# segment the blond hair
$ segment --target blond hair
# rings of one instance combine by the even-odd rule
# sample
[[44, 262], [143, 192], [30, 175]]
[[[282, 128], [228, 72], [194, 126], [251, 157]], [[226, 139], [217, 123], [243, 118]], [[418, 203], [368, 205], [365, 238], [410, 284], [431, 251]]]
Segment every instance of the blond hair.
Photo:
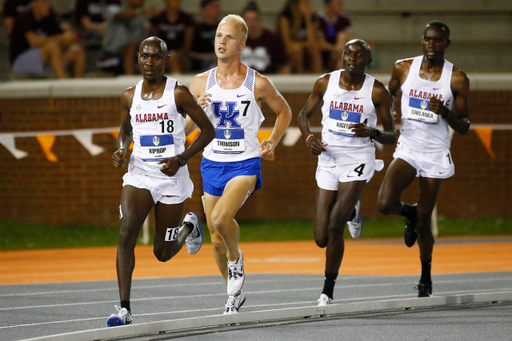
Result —
[[230, 14], [226, 16], [220, 21], [219, 26], [224, 23], [231, 23], [239, 26], [240, 29], [242, 34], [243, 41], [247, 41], [248, 32], [248, 28], [245, 21], [241, 16], [234, 14]]

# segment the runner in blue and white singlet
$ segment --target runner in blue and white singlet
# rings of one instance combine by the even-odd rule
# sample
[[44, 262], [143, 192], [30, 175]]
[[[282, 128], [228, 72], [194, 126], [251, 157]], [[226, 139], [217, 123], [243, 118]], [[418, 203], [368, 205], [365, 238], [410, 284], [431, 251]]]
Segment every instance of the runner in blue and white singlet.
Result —
[[[445, 50], [450, 46], [450, 29], [444, 22], [432, 21], [425, 26], [422, 39], [423, 55], [416, 57], [397, 61], [393, 69], [389, 86], [390, 93], [396, 97], [395, 107], [401, 115], [402, 127], [392, 162], [387, 171], [379, 193], [377, 205], [382, 214], [398, 214], [407, 218], [404, 233], [404, 243], [411, 248], [417, 240], [420, 251], [421, 269], [421, 276], [417, 287], [419, 297], [431, 297], [433, 292], [432, 288], [431, 267], [434, 238], [431, 229], [431, 216], [436, 204], [437, 196], [442, 181], [454, 175], [455, 168], [450, 151], [450, 128], [461, 134], [465, 134], [469, 129], [469, 80], [466, 74], [444, 59]], [[400, 198], [403, 191], [417, 178], [419, 178], [420, 190], [418, 203], [413, 205], [401, 202]]]
[[[240, 55], [246, 44], [248, 32], [246, 23], [240, 16], [230, 14], [222, 19], [217, 28], [214, 47], [217, 58], [217, 67], [194, 77], [190, 86], [192, 92], [206, 112], [216, 131], [215, 139], [205, 148], [201, 165], [201, 173], [203, 180], [203, 203], [213, 246], [214, 256], [220, 272], [227, 284], [226, 289], [228, 296], [224, 314], [238, 313], [245, 300], [245, 295], [242, 290], [245, 278], [243, 253], [238, 247], [240, 232], [235, 216], [250, 194], [261, 187], [261, 160], [269, 160], [274, 157], [274, 151], [288, 127], [292, 115], [289, 106], [270, 80], [241, 63]], [[277, 116], [273, 131], [269, 138], [260, 143], [258, 139], [258, 130], [264, 119], [260, 108], [264, 101]], [[187, 121], [187, 133], [193, 129]]]

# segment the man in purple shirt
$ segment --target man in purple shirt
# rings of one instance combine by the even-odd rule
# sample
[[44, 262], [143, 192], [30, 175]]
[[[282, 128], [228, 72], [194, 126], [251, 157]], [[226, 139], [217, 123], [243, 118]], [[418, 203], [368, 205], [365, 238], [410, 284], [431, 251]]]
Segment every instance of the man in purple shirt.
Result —
[[59, 79], [67, 78], [65, 67], [72, 64], [74, 77], [84, 77], [85, 55], [83, 48], [78, 44], [75, 33], [70, 30], [63, 28], [57, 20], [51, 8], [50, 0], [31, 0], [30, 5], [31, 9], [19, 15], [14, 22], [13, 28], [10, 37], [10, 60], [13, 72], [19, 74], [29, 74], [42, 76], [53, 70]]
[[318, 31], [320, 36], [320, 44], [322, 52], [323, 66], [326, 71], [331, 71], [342, 68], [342, 54], [346, 43], [353, 38], [352, 28], [350, 19], [347, 14], [343, 11], [344, 0], [324, 0], [325, 6], [324, 10], [317, 12]]

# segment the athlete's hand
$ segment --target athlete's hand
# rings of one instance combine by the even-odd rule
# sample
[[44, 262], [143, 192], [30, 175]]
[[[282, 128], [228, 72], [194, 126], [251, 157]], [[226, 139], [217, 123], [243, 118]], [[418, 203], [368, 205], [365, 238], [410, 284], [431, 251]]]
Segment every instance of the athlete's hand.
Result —
[[261, 157], [265, 160], [269, 160], [273, 158], [274, 156], [274, 148], [272, 144], [266, 140], [265, 140], [261, 142], [262, 151], [261, 149], [260, 153]]
[[164, 159], [158, 162], [158, 164], [162, 164], [164, 165], [160, 168], [161, 172], [168, 176], [175, 176], [181, 166], [180, 165], [178, 159], [174, 157], [175, 158]]
[[201, 107], [204, 109], [209, 106], [210, 106], [211, 102], [211, 98], [209, 97], [213, 96], [209, 93], [206, 93], [206, 92], [202, 94], [197, 100]]
[[327, 149], [323, 148], [329, 144], [324, 143], [313, 135], [311, 135], [311, 136], [307, 142], [307, 147], [308, 145], [311, 149], [312, 154], [317, 155], [319, 155]]
[[117, 168], [123, 168], [126, 160], [125, 158], [126, 154], [126, 149], [122, 148], [119, 149], [113, 153], [112, 157], [112, 161], [113, 165]]
[[366, 124], [360, 123], [356, 123], [358, 124], [350, 124], [349, 127], [354, 134], [358, 137], [373, 137], [374, 135], [374, 129], [365, 125]]
[[438, 115], [442, 116], [443, 118], [447, 115], [449, 111], [448, 109], [441, 100], [438, 99], [431, 96], [429, 105], [430, 111], [431, 111]]

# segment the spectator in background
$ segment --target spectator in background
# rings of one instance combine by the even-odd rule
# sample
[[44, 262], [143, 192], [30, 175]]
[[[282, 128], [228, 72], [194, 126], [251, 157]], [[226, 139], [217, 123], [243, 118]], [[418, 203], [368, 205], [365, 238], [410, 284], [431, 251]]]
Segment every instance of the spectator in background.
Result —
[[194, 29], [194, 22], [192, 16], [185, 12], [180, 10], [182, 0], [166, 0], [167, 9], [151, 18], [150, 34], [159, 37], [165, 41], [168, 47], [170, 59], [169, 68], [171, 73], [181, 73], [186, 67], [186, 56], [192, 44]]
[[85, 64], [85, 54], [83, 49], [77, 42], [76, 34], [70, 30], [61, 26], [52, 10], [50, 0], [32, 0], [28, 11], [22, 13], [15, 19], [10, 37], [10, 60], [13, 72], [19, 74], [30, 74], [42, 76], [54, 71], [59, 79], [67, 78], [65, 70], [66, 66], [72, 64], [74, 77], [83, 77]]
[[310, 72], [315, 73], [322, 73], [322, 67], [320, 47], [317, 41], [317, 29], [315, 21], [316, 16], [310, 5], [310, 0], [288, 0], [283, 10], [278, 17], [277, 27], [292, 63], [293, 72], [298, 73], [304, 73], [305, 69], [305, 54], [308, 58], [308, 63], [310, 66]]
[[344, 0], [324, 0], [325, 6], [324, 10], [317, 13], [318, 31], [320, 38], [322, 55], [323, 67], [326, 71], [331, 71], [342, 68], [342, 55], [346, 43], [353, 38], [351, 22], [348, 16], [343, 10]]
[[107, 7], [110, 5], [121, 5], [121, 0], [77, 0], [75, 11], [76, 16], [82, 29], [82, 38], [86, 40], [99, 40], [104, 36], [107, 26], [106, 15]]
[[201, 0], [200, 5], [203, 18], [202, 22], [196, 25], [194, 31], [194, 37], [192, 47], [190, 53], [192, 71], [198, 72], [200, 71], [204, 71], [213, 67], [216, 65], [216, 56], [213, 50], [214, 42], [218, 23], [219, 24], [221, 15], [220, 0]]
[[247, 66], [252, 68], [261, 73], [290, 73], [291, 69], [286, 52], [282, 47], [282, 42], [279, 36], [275, 33], [261, 26], [261, 14], [256, 1], [250, 1], [242, 12], [242, 15], [248, 27], [248, 36], [245, 48], [241, 51], [241, 62]]
[[143, 8], [144, 0], [126, 0], [126, 5], [112, 5], [108, 6], [106, 15], [108, 23], [102, 45], [102, 54], [97, 64], [100, 69], [113, 72], [117, 74], [125, 74], [130, 75], [134, 74], [137, 50], [139, 45], [146, 36], [145, 25], [146, 19], [146, 15], [152, 15], [153, 8]]
[[10, 36], [14, 22], [17, 16], [22, 13], [26, 11], [30, 10], [30, 0], [5, 0], [3, 6], [3, 10], [2, 14], [4, 19], [3, 26], [6, 36]]

